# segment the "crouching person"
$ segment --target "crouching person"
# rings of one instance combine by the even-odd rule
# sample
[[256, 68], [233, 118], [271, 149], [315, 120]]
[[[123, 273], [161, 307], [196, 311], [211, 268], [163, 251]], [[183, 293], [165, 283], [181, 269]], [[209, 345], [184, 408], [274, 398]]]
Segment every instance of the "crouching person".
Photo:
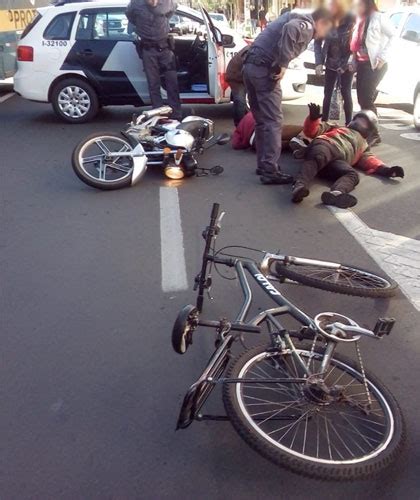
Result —
[[[256, 123], [252, 112], [248, 112], [241, 120], [234, 130], [232, 138], [232, 145], [233, 149], [247, 149], [249, 148], [256, 149], [255, 138], [255, 131]], [[286, 125], [283, 126], [281, 138], [282, 142], [282, 149], [290, 149], [293, 151], [306, 147], [305, 139], [300, 136], [303, 128], [301, 125]]]
[[292, 194], [292, 201], [298, 203], [308, 196], [311, 183], [317, 175], [330, 180], [334, 183], [330, 191], [324, 192], [321, 199], [324, 204], [336, 206], [342, 208], [348, 208], [357, 204], [357, 198], [349, 193], [359, 184], [359, 176], [354, 167], [368, 174], [375, 174], [389, 178], [404, 177], [404, 169], [398, 166], [388, 167], [378, 158], [369, 151], [368, 139], [378, 133], [378, 120], [375, 114], [369, 110], [363, 110], [355, 114], [353, 118], [347, 127], [340, 126], [327, 122], [321, 122], [321, 113], [320, 106], [313, 104], [309, 104], [309, 115], [305, 121], [303, 131], [305, 135], [313, 140], [306, 150], [305, 157], [302, 168], [296, 179]]

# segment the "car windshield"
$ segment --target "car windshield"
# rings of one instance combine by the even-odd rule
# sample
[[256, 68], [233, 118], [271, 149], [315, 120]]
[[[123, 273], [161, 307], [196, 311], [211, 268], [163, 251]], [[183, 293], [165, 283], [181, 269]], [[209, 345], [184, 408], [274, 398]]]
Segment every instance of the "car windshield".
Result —
[[224, 15], [222, 14], [210, 14], [210, 17], [215, 20], [218, 21], [224, 21], [225, 19]]
[[420, 15], [415, 14], [411, 14], [408, 19], [403, 29], [403, 37], [407, 39], [416, 43], [420, 43]]

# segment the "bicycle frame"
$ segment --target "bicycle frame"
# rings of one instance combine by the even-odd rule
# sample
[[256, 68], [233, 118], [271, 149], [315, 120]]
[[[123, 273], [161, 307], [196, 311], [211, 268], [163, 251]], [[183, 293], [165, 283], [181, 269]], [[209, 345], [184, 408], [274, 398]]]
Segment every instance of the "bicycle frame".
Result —
[[[215, 350], [198, 380], [192, 385], [185, 396], [178, 421], [177, 428], [184, 428], [190, 425], [193, 420], [202, 420], [206, 419], [221, 420], [226, 418], [221, 416], [201, 415], [199, 412], [215, 386], [219, 383], [256, 383], [255, 379], [237, 379], [221, 378], [230, 358], [230, 351], [233, 341], [238, 337], [232, 332], [251, 333], [261, 333], [260, 323], [266, 322], [276, 329], [270, 331], [274, 340], [273, 350], [288, 348], [305, 377], [311, 376], [310, 369], [300, 356], [287, 330], [276, 317], [283, 315], [290, 315], [303, 325], [301, 337], [313, 339], [317, 331], [314, 320], [287, 299], [264, 275], [254, 261], [238, 258], [213, 257], [207, 253], [205, 261], [211, 261], [217, 264], [235, 268], [244, 298], [242, 305], [233, 322], [220, 321], [198, 320], [198, 326], [212, 327], [217, 329], [219, 334]], [[246, 273], [251, 277], [277, 306], [263, 311], [252, 318], [247, 320], [253, 297], [252, 291]], [[321, 369], [324, 373], [328, 368], [330, 360], [337, 343], [332, 340], [328, 340]], [[306, 378], [286, 378], [288, 379], [263, 379], [264, 383], [302, 383]], [[284, 257], [267, 254], [267, 258], [275, 258], [279, 260]], [[199, 293], [197, 301], [202, 305], [202, 298]]]
[[[288, 281], [270, 273], [271, 265], [275, 262], [292, 263], [296, 265], [318, 265], [335, 269], [339, 268], [340, 264], [289, 256], [266, 253], [258, 265], [254, 260], [240, 257], [229, 257], [219, 253], [213, 253], [212, 244], [219, 232], [222, 215], [218, 218], [219, 205], [214, 203], [209, 225], [203, 233], [205, 245], [200, 273], [196, 278], [194, 289], [198, 288], [196, 307], [190, 306], [195, 312], [192, 323], [185, 324], [194, 331], [198, 326], [215, 328], [217, 332], [216, 348], [200, 377], [189, 389], [185, 395], [178, 420], [177, 428], [184, 428], [190, 425], [193, 420], [214, 419], [220, 420], [227, 417], [202, 415], [199, 412], [215, 386], [220, 383], [280, 383], [298, 383], [307, 382], [309, 377], [322, 378], [329, 368], [331, 360], [338, 343], [343, 342], [357, 342], [362, 335], [377, 339], [389, 333], [395, 320], [388, 318], [380, 318], [373, 331], [361, 327], [351, 319], [341, 315], [349, 323], [345, 325], [337, 321], [329, 325], [334, 329], [326, 332], [320, 318], [337, 313], [321, 313], [313, 319], [285, 297], [270, 281]], [[300, 378], [270, 379], [253, 379], [249, 378], [235, 379], [222, 377], [230, 358], [230, 349], [239, 332], [241, 336], [245, 333], [261, 333], [260, 325], [266, 322], [273, 346], [267, 348], [267, 354], [285, 351], [289, 352], [297, 367], [296, 375]], [[219, 321], [200, 319], [204, 298], [204, 290], [211, 288], [211, 276], [207, 275], [209, 263], [234, 268], [243, 294], [243, 302], [233, 322], [223, 319]], [[319, 370], [315, 374], [310, 371], [310, 362], [305, 362], [301, 357], [292, 340], [291, 336], [297, 336], [300, 340], [309, 339], [314, 343], [321, 340], [325, 348]], [[275, 303], [275, 307], [263, 310], [250, 319], [248, 317], [253, 298], [252, 292], [247, 274], [251, 277], [270, 299]], [[277, 317], [288, 314], [303, 326], [297, 331], [288, 331]], [[334, 328], [341, 332], [353, 332], [350, 337], [336, 335]]]

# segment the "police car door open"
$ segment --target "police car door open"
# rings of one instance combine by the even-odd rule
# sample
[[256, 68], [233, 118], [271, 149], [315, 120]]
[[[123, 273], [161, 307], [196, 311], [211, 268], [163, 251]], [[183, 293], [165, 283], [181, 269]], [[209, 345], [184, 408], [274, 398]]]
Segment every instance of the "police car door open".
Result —
[[219, 30], [215, 28], [206, 10], [201, 5], [200, 8], [203, 18], [207, 33], [208, 51], [208, 67], [209, 89], [209, 94], [214, 98], [214, 102], [219, 103], [223, 98], [224, 74], [225, 70], [224, 57], [224, 53], [221, 34]]

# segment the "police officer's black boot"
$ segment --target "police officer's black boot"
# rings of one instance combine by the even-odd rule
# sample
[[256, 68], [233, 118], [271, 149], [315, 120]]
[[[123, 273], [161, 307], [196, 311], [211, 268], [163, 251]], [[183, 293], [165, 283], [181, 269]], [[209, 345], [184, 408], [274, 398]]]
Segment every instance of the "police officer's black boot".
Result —
[[289, 184], [293, 183], [294, 179], [291, 175], [279, 171], [277, 172], [264, 172], [263, 170], [262, 176], [261, 174], [260, 180], [262, 184]]
[[293, 187], [292, 193], [292, 197], [291, 199], [293, 203], [299, 203], [303, 201], [303, 199], [309, 195], [310, 191], [302, 181], [296, 181], [296, 182]]

